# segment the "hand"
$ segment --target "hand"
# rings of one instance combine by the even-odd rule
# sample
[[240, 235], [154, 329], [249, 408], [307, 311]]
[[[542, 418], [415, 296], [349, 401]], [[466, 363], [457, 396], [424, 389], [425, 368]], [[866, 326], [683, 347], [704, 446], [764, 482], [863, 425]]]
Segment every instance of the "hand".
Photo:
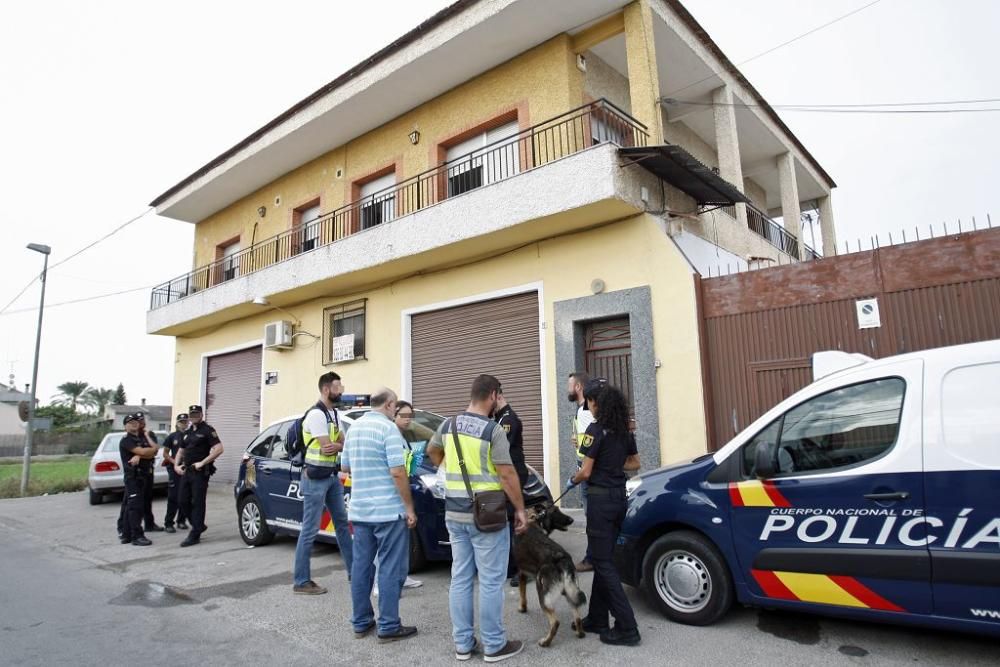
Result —
[[199, 461], [195, 463], [194, 462], [193, 466], [196, 471], [200, 471], [205, 466], [204, 461]]
[[417, 522], [417, 516], [415, 512], [411, 509], [406, 509], [406, 519], [407, 527], [412, 529], [416, 526]]
[[134, 455], [128, 460], [129, 465], [134, 466], [138, 465], [141, 459], [138, 455]]
[[175, 464], [174, 467], [175, 472], [179, 475], [181, 475], [185, 474], [186, 466], [185, 466], [181, 464]]
[[528, 528], [528, 523], [525, 510], [522, 509], [515, 512], [515, 519], [514, 532], [518, 535], [524, 534]]
[[566, 489], [568, 490], [572, 488], [578, 484], [574, 481], [575, 475], [573, 475], [568, 478], [566, 482]]
[[326, 456], [331, 456], [335, 454], [339, 451], [335, 442], [331, 442], [321, 446], [321, 453]]

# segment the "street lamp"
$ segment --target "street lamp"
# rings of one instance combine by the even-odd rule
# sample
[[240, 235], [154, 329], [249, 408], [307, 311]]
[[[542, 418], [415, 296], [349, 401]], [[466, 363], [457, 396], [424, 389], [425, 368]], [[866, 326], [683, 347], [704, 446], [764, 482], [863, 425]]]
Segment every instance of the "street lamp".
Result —
[[36, 342], [33, 366], [28, 415], [29, 415], [25, 448], [24, 453], [21, 486], [21, 495], [26, 496], [28, 484], [30, 460], [32, 449], [38, 368], [39, 355], [47, 273], [48, 258], [52, 249], [46, 245], [32, 243], [25, 246], [30, 250], [44, 254], [43, 270], [41, 276], [41, 282], [42, 286], [36, 335]]

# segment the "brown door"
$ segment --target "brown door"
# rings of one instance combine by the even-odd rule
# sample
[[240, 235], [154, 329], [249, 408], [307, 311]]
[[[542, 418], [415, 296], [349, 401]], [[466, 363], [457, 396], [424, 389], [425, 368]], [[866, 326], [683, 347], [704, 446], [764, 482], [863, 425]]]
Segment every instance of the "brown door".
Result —
[[630, 425], [634, 431], [635, 425], [635, 415], [631, 368], [631, 339], [629, 318], [625, 317], [588, 323], [584, 331], [585, 341], [585, 370], [593, 377], [603, 377], [624, 393], [629, 407]]
[[542, 407], [539, 332], [539, 309], [537, 292], [529, 293], [414, 315], [411, 321], [413, 400], [415, 407], [450, 416], [467, 408], [472, 381], [481, 373], [495, 375], [501, 382], [507, 399], [523, 423], [526, 462], [543, 475]]
[[216, 461], [217, 473], [211, 480], [215, 483], [231, 483], [235, 481], [243, 450], [260, 431], [260, 413], [262, 358], [262, 348], [260, 346], [208, 358], [205, 409], [205, 420], [214, 427], [225, 447], [225, 453]]

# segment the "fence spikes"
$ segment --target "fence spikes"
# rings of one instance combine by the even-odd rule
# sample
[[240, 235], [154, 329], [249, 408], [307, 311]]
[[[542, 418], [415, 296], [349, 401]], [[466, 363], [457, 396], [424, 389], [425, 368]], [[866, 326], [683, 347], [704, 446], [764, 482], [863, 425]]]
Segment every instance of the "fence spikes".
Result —
[[987, 213], [988, 228], [992, 229], [992, 226], [991, 217], [989, 213]]
[[958, 222], [958, 233], [962, 233], [961, 219], [959, 217]]
[[889, 245], [892, 246], [893, 244], [893, 240], [891, 232], [889, 232], [888, 235], [889, 241]]
[[975, 216], [972, 216], [972, 221], [973, 231], [977, 231], [976, 220]]
[[904, 244], [907, 243], [907, 242], [905, 230], [906, 229], [901, 230], [903, 241], [902, 241]]

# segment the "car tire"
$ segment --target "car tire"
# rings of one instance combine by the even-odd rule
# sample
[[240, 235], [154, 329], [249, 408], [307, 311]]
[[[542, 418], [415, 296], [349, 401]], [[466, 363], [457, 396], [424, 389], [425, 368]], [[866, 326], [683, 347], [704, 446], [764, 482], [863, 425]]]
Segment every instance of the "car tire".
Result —
[[89, 504], [93, 506], [102, 504], [103, 500], [103, 493], [100, 492], [88, 487], [89, 493]]
[[240, 536], [248, 546], [262, 546], [270, 543], [274, 538], [274, 534], [266, 522], [266, 518], [258, 498], [251, 494], [241, 499], [238, 505], [238, 525]]
[[426, 555], [418, 534], [415, 529], [410, 529], [409, 542], [409, 572], [414, 573], [419, 571], [425, 567], [427, 563]]
[[675, 531], [660, 537], [648, 549], [643, 561], [642, 587], [650, 603], [671, 620], [686, 625], [704, 626], [714, 623], [726, 613], [732, 604], [734, 596], [732, 576], [724, 558], [708, 539], [694, 531]]

